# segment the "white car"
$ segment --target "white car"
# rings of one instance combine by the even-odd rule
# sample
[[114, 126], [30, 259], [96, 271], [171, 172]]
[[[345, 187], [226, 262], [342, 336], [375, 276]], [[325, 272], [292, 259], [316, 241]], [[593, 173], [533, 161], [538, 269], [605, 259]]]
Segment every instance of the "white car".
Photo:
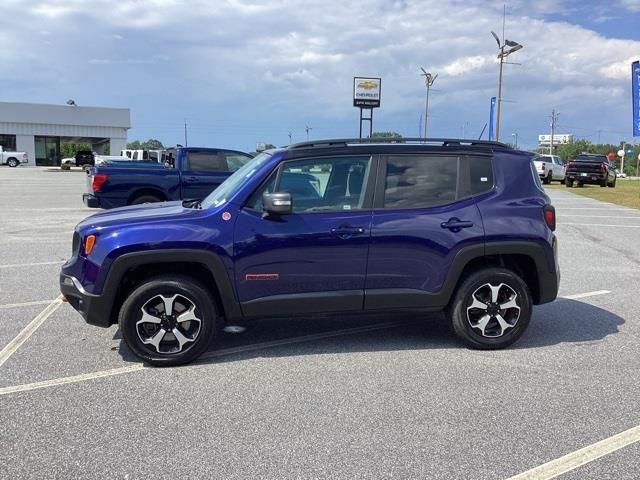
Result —
[[16, 167], [21, 164], [28, 163], [28, 156], [26, 152], [4, 151], [2, 146], [0, 146], [0, 165], [7, 165], [10, 167]]
[[534, 159], [534, 164], [541, 179], [545, 184], [550, 184], [553, 179], [564, 183], [566, 167], [558, 155], [539, 154]]

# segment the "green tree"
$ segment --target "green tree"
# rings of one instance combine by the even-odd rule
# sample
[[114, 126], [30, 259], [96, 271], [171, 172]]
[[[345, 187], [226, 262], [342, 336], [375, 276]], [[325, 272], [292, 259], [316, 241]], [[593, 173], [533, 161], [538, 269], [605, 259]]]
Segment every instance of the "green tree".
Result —
[[165, 148], [161, 141], [156, 139], [151, 138], [141, 144], [141, 148], [147, 150], [161, 150]]
[[372, 139], [403, 139], [402, 135], [394, 131], [388, 131], [386, 132], [373, 132], [370, 137]]
[[142, 149], [142, 145], [140, 141], [138, 140], [134, 140], [134, 141], [127, 143], [127, 149], [135, 150]]
[[92, 150], [92, 146], [90, 144], [80, 143], [60, 143], [60, 154], [62, 158], [70, 158], [74, 157], [78, 151], [85, 150]]

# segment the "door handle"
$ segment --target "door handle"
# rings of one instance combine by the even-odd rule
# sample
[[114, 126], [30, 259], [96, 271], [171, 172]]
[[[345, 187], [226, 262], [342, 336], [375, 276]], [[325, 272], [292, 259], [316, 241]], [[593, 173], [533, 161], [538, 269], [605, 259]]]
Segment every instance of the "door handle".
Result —
[[451, 230], [453, 232], [459, 232], [463, 228], [470, 228], [475, 224], [471, 221], [461, 220], [455, 217], [454, 217], [445, 222], [441, 223], [441, 227]]
[[339, 237], [343, 239], [347, 239], [355, 235], [359, 235], [364, 233], [364, 228], [360, 227], [340, 227], [331, 229], [331, 234]]
[[190, 176], [192, 177], [187, 177], [183, 180], [187, 183], [193, 183], [197, 182], [197, 177], [196, 177]]

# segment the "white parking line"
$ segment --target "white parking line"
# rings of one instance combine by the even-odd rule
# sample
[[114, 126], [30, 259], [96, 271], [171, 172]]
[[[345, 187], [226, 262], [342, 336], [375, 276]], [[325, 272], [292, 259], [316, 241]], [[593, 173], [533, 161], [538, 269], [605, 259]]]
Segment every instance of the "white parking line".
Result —
[[[206, 353], [200, 357], [196, 363], [203, 360], [225, 356], [237, 353], [242, 353], [279, 346], [308, 342], [309, 341], [361, 333], [390, 328], [403, 325], [408, 325], [416, 322], [398, 321], [375, 325], [350, 328], [323, 333], [296, 337], [277, 341], [265, 342], [249, 345], [219, 350]], [[0, 388], [0, 396], [15, 393], [73, 383], [122, 374], [131, 373], [142, 370], [144, 366], [139, 364], [132, 366], [100, 371], [68, 377], [64, 377], [40, 382]]]
[[512, 477], [507, 480], [549, 480], [568, 472], [608, 454], [640, 441], [640, 425], [630, 429], [554, 460], [522, 473]]
[[139, 371], [145, 368], [143, 365], [137, 364], [137, 365], [101, 371], [67, 377], [60, 378], [44, 381], [14, 386], [0, 388], [0, 396], [14, 393], [34, 390], [49, 387], [91, 380], [93, 379], [111, 376]]
[[631, 225], [609, 224], [601, 224], [579, 223], [570, 223], [559, 221], [556, 225], [563, 226], [561, 225], [583, 226], [609, 227], [628, 228], [640, 228], [640, 225]]
[[595, 291], [570, 295], [562, 297], [562, 298], [567, 299], [580, 299], [589, 297], [611, 293], [609, 290], [597, 290], [599, 291]]
[[62, 298], [59, 297], [53, 301], [41, 312], [6, 346], [0, 351], [0, 367], [19, 349], [21, 345], [25, 343], [29, 338], [50, 315], [53, 314], [62, 303]]
[[[640, 219], [640, 215], [631, 216], [605, 215], [591, 215], [571, 214], [567, 214], [567, 217], [572, 218], [576, 217], [595, 218], [605, 218], [626, 219]], [[562, 216], [561, 212], [558, 216]]]
[[630, 208], [616, 207], [609, 207], [608, 204], [598, 207], [569, 207], [561, 206], [559, 209], [560, 211], [565, 210], [596, 210], [617, 211], [624, 211], [630, 213], [636, 210]]
[[40, 262], [32, 263], [12, 264], [0, 265], [0, 269], [12, 268], [27, 267], [35, 266], [54, 265], [62, 264], [65, 262], [63, 261], [53, 261], [51, 262]]
[[44, 300], [40, 301], [33, 301], [20, 303], [8, 304], [0, 305], [0, 309], [2, 309], [17, 308], [26, 306], [43, 305], [49, 304], [54, 300]]

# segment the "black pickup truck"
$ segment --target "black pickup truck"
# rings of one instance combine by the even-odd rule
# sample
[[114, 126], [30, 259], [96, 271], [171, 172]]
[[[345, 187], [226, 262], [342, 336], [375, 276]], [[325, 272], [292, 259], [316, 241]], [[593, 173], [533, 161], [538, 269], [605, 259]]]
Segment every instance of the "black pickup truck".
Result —
[[570, 188], [575, 185], [581, 187], [586, 184], [600, 185], [602, 187], [607, 187], [615, 188], [616, 182], [616, 177], [615, 168], [610, 162], [606, 155], [594, 154], [580, 154], [569, 162], [566, 169], [565, 180], [566, 186]]

